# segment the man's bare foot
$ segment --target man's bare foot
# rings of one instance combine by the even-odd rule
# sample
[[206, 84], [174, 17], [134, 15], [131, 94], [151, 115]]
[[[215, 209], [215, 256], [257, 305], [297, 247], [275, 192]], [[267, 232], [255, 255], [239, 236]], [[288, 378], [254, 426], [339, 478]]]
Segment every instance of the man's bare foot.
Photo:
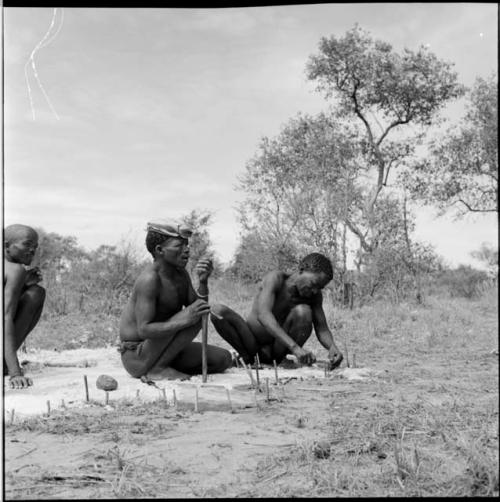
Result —
[[147, 373], [146, 376], [149, 379], [154, 381], [157, 380], [164, 380], [162, 379], [171, 380], [187, 380], [191, 378], [191, 375], [178, 371], [171, 367], [167, 367], [162, 369], [155, 369]]

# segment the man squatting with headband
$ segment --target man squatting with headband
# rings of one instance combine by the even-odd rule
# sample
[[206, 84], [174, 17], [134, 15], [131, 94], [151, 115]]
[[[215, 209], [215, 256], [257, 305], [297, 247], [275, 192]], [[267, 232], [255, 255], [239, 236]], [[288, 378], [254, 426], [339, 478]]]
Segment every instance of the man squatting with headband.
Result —
[[[213, 268], [211, 259], [200, 259], [195, 268], [199, 284], [196, 292], [186, 269], [189, 257], [189, 242], [192, 232], [190, 228], [173, 222], [147, 224], [146, 247], [153, 257], [153, 261], [141, 273], [135, 283], [129, 300], [122, 314], [120, 324], [120, 348], [122, 363], [130, 375], [136, 378], [154, 378], [155, 374], [170, 378], [175, 378], [202, 373], [202, 344], [193, 341], [200, 330], [202, 316], [209, 313], [208, 294], [208, 280]], [[207, 345], [207, 369], [209, 373], [217, 373], [225, 371], [232, 363], [232, 357], [229, 351], [212, 345]]]

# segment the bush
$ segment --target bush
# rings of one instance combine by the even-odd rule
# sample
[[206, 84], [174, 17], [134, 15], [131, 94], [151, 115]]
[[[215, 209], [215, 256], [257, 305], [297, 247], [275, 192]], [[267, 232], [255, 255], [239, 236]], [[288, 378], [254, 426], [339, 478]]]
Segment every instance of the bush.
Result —
[[467, 265], [461, 265], [455, 269], [447, 270], [443, 271], [439, 278], [439, 279], [447, 288], [451, 297], [462, 297], [470, 299], [480, 296], [481, 288], [488, 279], [488, 275], [486, 272], [479, 270]]

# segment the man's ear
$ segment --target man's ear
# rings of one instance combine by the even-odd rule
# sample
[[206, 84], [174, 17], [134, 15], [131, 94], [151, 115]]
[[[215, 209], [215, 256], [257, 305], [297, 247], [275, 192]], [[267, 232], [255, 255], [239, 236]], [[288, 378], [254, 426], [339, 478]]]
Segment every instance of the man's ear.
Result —
[[155, 246], [154, 251], [155, 249], [155, 254], [163, 254], [163, 250], [161, 245], [159, 244]]

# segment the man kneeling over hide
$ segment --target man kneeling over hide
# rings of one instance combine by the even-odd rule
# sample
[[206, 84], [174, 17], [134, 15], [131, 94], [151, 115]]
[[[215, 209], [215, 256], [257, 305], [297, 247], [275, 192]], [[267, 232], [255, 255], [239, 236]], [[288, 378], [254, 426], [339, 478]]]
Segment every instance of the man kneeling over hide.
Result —
[[[201, 344], [192, 341], [201, 329], [201, 317], [209, 312], [209, 305], [203, 298], [208, 299], [208, 278], [212, 271], [212, 262], [208, 259], [200, 259], [195, 269], [199, 279], [199, 286], [196, 294], [186, 268], [189, 256], [189, 239], [193, 233], [189, 227], [172, 222], [165, 223], [147, 223], [146, 247], [155, 259], [141, 273], [136, 281], [130, 298], [121, 317], [120, 330], [120, 349], [123, 365], [130, 375], [137, 378], [154, 376], [177, 377], [202, 373], [202, 351]], [[223, 372], [231, 365], [232, 359], [230, 352], [221, 348], [207, 345], [207, 368], [209, 373]]]
[[322, 290], [334, 276], [330, 260], [322, 254], [312, 253], [303, 258], [299, 264], [298, 270], [291, 274], [277, 270], [265, 275], [246, 321], [231, 309], [223, 305], [213, 305], [211, 320], [219, 334], [238, 351], [245, 363], [251, 363], [257, 353], [261, 363], [272, 364], [274, 359], [279, 364], [289, 352], [295, 355], [299, 363], [309, 365], [315, 362], [315, 356], [310, 352], [302, 348], [314, 328], [319, 341], [328, 351], [329, 370], [339, 366], [343, 358], [341, 353], [334, 342], [332, 334], [328, 327], [322, 305]]

